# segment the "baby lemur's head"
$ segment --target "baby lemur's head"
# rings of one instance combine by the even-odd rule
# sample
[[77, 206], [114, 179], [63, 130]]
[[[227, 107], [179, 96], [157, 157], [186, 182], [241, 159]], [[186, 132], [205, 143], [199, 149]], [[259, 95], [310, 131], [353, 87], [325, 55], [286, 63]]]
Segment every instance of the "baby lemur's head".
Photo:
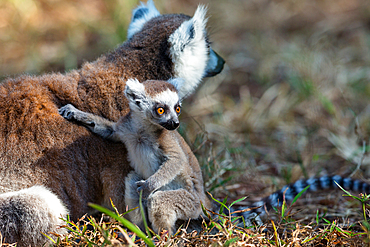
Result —
[[152, 124], [160, 126], [168, 130], [175, 130], [179, 125], [179, 121], [178, 117], [181, 112], [181, 102], [178, 95], [178, 91], [182, 84], [182, 79], [172, 79], [168, 81], [150, 80], [141, 83], [135, 79], [129, 79], [126, 83], [125, 94], [129, 102], [130, 109], [134, 116], [139, 117]]

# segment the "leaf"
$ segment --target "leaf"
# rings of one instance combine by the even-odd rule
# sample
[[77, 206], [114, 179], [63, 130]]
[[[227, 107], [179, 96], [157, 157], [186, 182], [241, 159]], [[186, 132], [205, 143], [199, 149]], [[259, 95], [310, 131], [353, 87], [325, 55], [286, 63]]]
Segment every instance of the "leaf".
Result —
[[229, 207], [228, 207], [222, 202], [216, 199], [212, 196], [212, 193], [211, 195], [208, 191], [207, 193], [211, 196], [212, 200], [213, 200], [217, 202], [227, 209], [229, 210], [227, 211], [230, 211]]
[[225, 197], [223, 201], [223, 205], [222, 203], [219, 210], [219, 214], [223, 214], [224, 205], [226, 205], [227, 199], [227, 197]]
[[42, 232], [40, 233], [42, 234], [55, 244], [57, 243], [51, 238], [51, 237], [46, 234]]
[[139, 238], [143, 239], [143, 240], [148, 246], [153, 247], [155, 246], [151, 240], [147, 238], [145, 234], [137, 227], [132, 223], [124, 218], [121, 217], [117, 215], [113, 212], [99, 205], [91, 203], [89, 203], [89, 206], [101, 212], [106, 214], [121, 223], [131, 231], [135, 233]]
[[317, 210], [316, 215], [316, 223], [318, 226], [319, 222], [319, 210]]
[[230, 239], [225, 242], [223, 246], [227, 247], [234, 243], [235, 243], [240, 239], [237, 237]]
[[203, 212], [206, 216], [207, 218], [211, 219], [211, 216], [204, 206], [203, 202], [202, 204], [201, 202], [201, 207]]
[[307, 186], [300, 192], [295, 196], [291, 204], [289, 205], [292, 206], [298, 199], [299, 198], [303, 195], [302, 194], [306, 192], [306, 190], [311, 186], [309, 185]]
[[246, 196], [244, 197], [243, 197], [231, 203], [230, 206], [231, 207], [236, 203], [237, 203], [246, 199], [248, 197]]
[[363, 201], [361, 199], [357, 197], [352, 195], [351, 193], [347, 191], [343, 188], [335, 181], [334, 181], [337, 186], [343, 191], [348, 195], [346, 196], [349, 196], [360, 201]]
[[110, 199], [109, 197], [110, 201], [112, 207], [115, 211], [117, 215], [120, 215], [117, 208], [114, 204], [111, 198]]
[[285, 214], [286, 207], [286, 203], [284, 199], [281, 209], [281, 217], [284, 218]]
[[139, 204], [140, 210], [144, 225], [147, 235], [151, 238], [152, 237], [149, 230], [145, 215], [144, 209], [142, 203], [142, 195], [143, 191], [141, 189], [139, 196]]
[[273, 226], [274, 232], [274, 236], [276, 244], [276, 246], [280, 247], [281, 246], [278, 235], [276, 227], [274, 223], [275, 222], [271, 220], [271, 222]]
[[215, 227], [221, 232], [223, 232], [223, 228], [222, 225], [216, 222], [213, 222]]

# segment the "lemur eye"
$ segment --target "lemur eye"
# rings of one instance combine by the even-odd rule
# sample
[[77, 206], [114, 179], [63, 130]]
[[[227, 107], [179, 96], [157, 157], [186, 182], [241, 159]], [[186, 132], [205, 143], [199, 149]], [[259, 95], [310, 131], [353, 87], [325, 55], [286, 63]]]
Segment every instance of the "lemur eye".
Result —
[[179, 106], [178, 105], [175, 109], [176, 113], [180, 114], [181, 110], [181, 107]]
[[157, 113], [160, 115], [164, 114], [165, 111], [164, 108], [160, 107], [158, 108], [157, 109]]

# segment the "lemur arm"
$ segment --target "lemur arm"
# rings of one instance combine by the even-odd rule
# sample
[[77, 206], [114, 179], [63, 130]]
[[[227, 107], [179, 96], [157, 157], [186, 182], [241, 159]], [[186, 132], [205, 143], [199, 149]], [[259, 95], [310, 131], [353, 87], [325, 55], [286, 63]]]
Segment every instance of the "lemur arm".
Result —
[[66, 119], [77, 123], [82, 125], [86, 127], [91, 131], [107, 139], [118, 142], [120, 140], [115, 129], [115, 125], [116, 123], [99, 116], [79, 110], [72, 105], [68, 104], [58, 110], [59, 114], [63, 116]]
[[151, 176], [147, 180], [143, 180], [136, 182], [138, 188], [138, 192], [143, 191], [143, 195], [142, 195], [144, 199], [148, 197], [150, 193], [168, 184], [173, 180], [181, 173], [184, 168], [184, 162], [187, 162], [185, 155], [182, 151], [178, 151], [174, 152], [170, 152], [167, 156], [167, 160], [163, 162], [159, 169]]

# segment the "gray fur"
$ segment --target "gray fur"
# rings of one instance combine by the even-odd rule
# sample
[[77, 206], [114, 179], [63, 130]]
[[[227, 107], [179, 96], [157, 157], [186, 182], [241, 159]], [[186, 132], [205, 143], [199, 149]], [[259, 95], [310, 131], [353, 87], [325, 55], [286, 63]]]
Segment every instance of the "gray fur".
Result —
[[[204, 193], [202, 176], [201, 176], [199, 164], [189, 149], [183, 149], [182, 139], [174, 129], [178, 126], [167, 125], [171, 122], [178, 123], [178, 114], [175, 109], [180, 104], [178, 94], [168, 89], [149, 96], [145, 89], [147, 83], [141, 83], [136, 80], [128, 80], [126, 84], [125, 94], [129, 101], [130, 113], [115, 123], [89, 113], [83, 112], [68, 104], [59, 110], [60, 114], [69, 120], [73, 120], [85, 126], [95, 133], [112, 140], [124, 142], [127, 148], [130, 162], [135, 171], [130, 173], [126, 180], [125, 202], [131, 208], [139, 206], [139, 192], [142, 191], [149, 219], [155, 232], [165, 229], [173, 233], [176, 221], [181, 220], [196, 219], [202, 214], [201, 201], [205, 202], [207, 197]], [[142, 228], [143, 222], [139, 209], [129, 214], [130, 220]], [[159, 116], [155, 112], [157, 104], [161, 106], [167, 111]], [[174, 85], [178, 85], [178, 80], [172, 80]], [[206, 206], [212, 206], [209, 202]]]
[[[51, 192], [43, 186], [34, 186], [29, 188], [14, 192], [5, 193], [0, 195], [0, 229], [4, 242], [12, 243], [17, 241], [17, 246], [36, 246], [48, 242], [48, 239], [39, 232], [47, 234], [50, 232], [61, 234], [65, 234], [66, 230], [59, 227], [64, 224], [60, 218], [66, 216], [68, 212], [66, 208], [60, 200]], [[18, 222], [22, 222], [22, 224], [17, 224]]]

